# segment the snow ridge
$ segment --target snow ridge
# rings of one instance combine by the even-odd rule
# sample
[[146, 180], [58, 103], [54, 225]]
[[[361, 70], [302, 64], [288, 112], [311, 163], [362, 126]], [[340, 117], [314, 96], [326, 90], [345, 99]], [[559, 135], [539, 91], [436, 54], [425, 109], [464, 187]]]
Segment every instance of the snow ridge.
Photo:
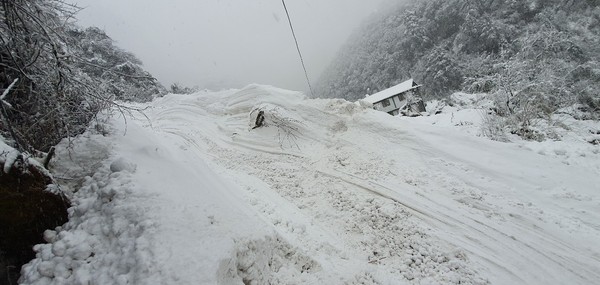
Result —
[[[353, 284], [590, 284], [599, 279], [600, 202], [595, 154], [566, 161], [560, 156], [546, 155], [519, 144], [494, 142], [474, 135], [476, 111], [460, 112], [418, 119], [397, 118], [345, 100], [306, 99], [302, 94], [268, 86], [252, 85], [240, 90], [164, 96], [147, 105], [146, 115], [131, 114], [126, 123], [118, 119], [111, 121], [112, 135], [106, 138], [113, 147], [100, 144], [97, 149], [111, 153], [75, 195], [70, 222], [61, 229], [45, 233], [50, 244], [36, 246], [38, 257], [23, 269], [22, 284], [83, 284], [101, 279], [101, 284]], [[282, 126], [268, 121], [276, 119], [292, 125], [297, 134], [283, 144], [281, 138]], [[250, 113], [257, 108], [265, 112], [265, 126], [253, 129]]]
[[135, 186], [130, 172], [112, 172], [107, 165], [97, 170], [93, 177], [86, 177], [82, 187], [73, 195], [73, 207], [69, 209], [69, 222], [55, 231], [49, 230], [44, 233], [44, 237], [49, 243], [36, 246], [37, 258], [23, 267], [20, 283], [25, 284], [153, 284], [151, 271], [155, 266], [147, 238], [153, 226], [153, 222], [143, 215], [143, 203], [136, 203], [147, 198], [135, 192]]

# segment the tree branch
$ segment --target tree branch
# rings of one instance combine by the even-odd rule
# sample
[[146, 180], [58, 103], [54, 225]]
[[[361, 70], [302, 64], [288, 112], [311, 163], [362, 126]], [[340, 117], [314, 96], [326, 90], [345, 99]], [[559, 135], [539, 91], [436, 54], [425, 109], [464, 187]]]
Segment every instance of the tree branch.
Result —
[[22, 150], [18, 141], [18, 139], [12, 127], [8, 118], [8, 114], [4, 106], [5, 104], [10, 107], [10, 104], [6, 103], [4, 100], [9, 93], [10, 91], [18, 81], [18, 78], [17, 78], [6, 88], [0, 97], [0, 111], [5, 122], [7, 126], [8, 130], [12, 137], [14, 141], [15, 145], [17, 149]]

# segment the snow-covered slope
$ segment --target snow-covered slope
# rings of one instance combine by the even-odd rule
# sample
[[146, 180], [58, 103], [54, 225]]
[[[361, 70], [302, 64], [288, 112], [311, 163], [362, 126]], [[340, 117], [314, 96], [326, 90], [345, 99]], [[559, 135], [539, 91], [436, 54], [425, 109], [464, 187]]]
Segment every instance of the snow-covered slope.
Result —
[[[73, 142], [87, 151], [73, 154], [81, 166], [89, 155], [100, 161], [75, 196], [70, 222], [57, 232], [47, 231], [48, 244], [36, 246], [39, 257], [23, 268], [22, 284], [489, 284], [592, 284], [600, 280], [600, 168], [588, 157], [585, 163], [566, 163], [562, 157], [546, 155], [518, 144], [490, 141], [426, 119], [397, 118], [341, 100], [308, 100], [298, 93], [266, 86], [252, 85], [240, 90], [188, 95], [169, 95], [153, 101], [143, 113], [127, 114], [127, 120], [114, 118], [109, 137], [89, 133]], [[266, 126], [251, 130], [259, 110], [264, 111]]]

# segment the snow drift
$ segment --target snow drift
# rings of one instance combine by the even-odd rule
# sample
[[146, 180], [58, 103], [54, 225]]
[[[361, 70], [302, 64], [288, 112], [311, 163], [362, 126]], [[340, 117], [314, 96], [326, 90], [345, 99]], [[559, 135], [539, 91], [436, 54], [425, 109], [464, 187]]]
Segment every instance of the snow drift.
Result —
[[[75, 141], [107, 154], [75, 194], [69, 222], [63, 228], [45, 233], [48, 243], [36, 246], [37, 258], [23, 268], [21, 284], [457, 284], [591, 284], [600, 278], [600, 227], [599, 170], [596, 152], [567, 165], [560, 157], [544, 155], [522, 145], [495, 142], [456, 129], [460, 126], [442, 124], [443, 117], [412, 119], [393, 117], [344, 100], [308, 100], [300, 93], [253, 84], [241, 90], [166, 96], [151, 103], [145, 113], [112, 120], [108, 137], [88, 133]], [[265, 111], [265, 126], [253, 129], [251, 112], [259, 109]], [[78, 153], [75, 158], [85, 162], [86, 153]]]

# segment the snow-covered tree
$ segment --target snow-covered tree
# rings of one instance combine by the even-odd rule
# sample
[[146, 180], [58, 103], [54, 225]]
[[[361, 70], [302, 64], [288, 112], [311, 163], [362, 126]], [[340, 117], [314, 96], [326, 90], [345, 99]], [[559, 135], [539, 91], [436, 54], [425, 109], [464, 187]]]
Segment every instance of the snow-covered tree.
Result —
[[413, 78], [423, 85], [424, 97], [445, 97], [456, 91], [485, 92], [502, 97], [512, 93], [514, 97], [511, 104], [524, 103], [523, 108], [539, 116], [576, 103], [581, 103], [586, 112], [598, 113], [600, 83], [598, 79], [600, 56], [600, 1], [522, 0], [499, 1], [493, 0], [416, 0], [387, 9], [367, 22], [349, 41], [318, 82], [318, 95], [325, 97], [340, 97], [352, 100], [362, 98], [367, 93], [373, 93], [408, 78]]
[[153, 95], [165, 92], [165, 89], [147, 72], [141, 67], [142, 63], [136, 56], [114, 45], [114, 41], [102, 30], [96, 27], [92, 27], [82, 30], [74, 27], [68, 31], [69, 38], [69, 43], [73, 48], [73, 56], [75, 60], [75, 64], [83, 71], [92, 77], [100, 81], [100, 86], [117, 99], [122, 100], [138, 101], [138, 102], [151, 100]]
[[99, 111], [116, 105], [114, 99], [125, 99], [148, 100], [151, 93], [159, 93], [161, 86], [140, 68], [140, 62], [132, 55], [113, 46], [112, 41], [102, 32], [97, 29], [78, 31], [70, 21], [79, 9], [60, 0], [2, 0], [0, 7], [0, 88], [5, 89], [17, 78], [18, 82], [11, 91], [3, 100], [12, 106], [3, 113], [4, 119], [0, 127], [1, 135], [11, 139], [13, 145], [22, 151], [46, 151], [63, 138], [76, 135], [86, 129], [89, 123]]

